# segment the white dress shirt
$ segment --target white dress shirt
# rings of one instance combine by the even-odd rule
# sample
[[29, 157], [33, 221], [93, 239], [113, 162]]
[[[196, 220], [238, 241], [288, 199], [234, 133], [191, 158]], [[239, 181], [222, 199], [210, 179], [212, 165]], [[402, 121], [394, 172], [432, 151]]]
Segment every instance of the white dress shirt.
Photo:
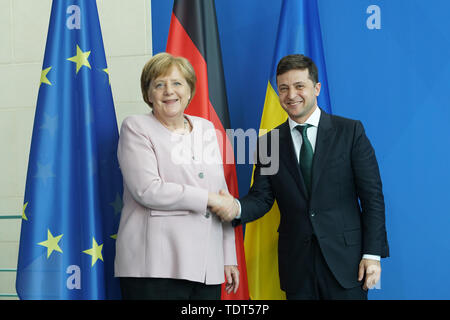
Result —
[[[304, 125], [308, 124], [311, 125], [307, 130], [307, 135], [312, 147], [314, 153], [316, 143], [317, 133], [321, 112], [320, 108], [316, 108], [314, 112], [311, 115], [304, 123], [299, 125]], [[288, 119], [289, 125], [295, 152], [298, 161], [300, 160], [299, 158], [300, 150], [303, 140], [301, 133], [295, 128], [300, 124], [289, 118]]]

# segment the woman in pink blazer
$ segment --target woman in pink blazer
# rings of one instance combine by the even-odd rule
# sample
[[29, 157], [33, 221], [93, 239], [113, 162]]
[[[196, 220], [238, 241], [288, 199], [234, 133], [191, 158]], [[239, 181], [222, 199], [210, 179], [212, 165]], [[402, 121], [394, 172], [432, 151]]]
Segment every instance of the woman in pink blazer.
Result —
[[222, 160], [213, 124], [202, 118], [185, 115], [184, 111], [194, 95], [196, 79], [193, 67], [186, 59], [162, 53], [151, 58], [144, 67], [141, 77], [141, 86], [144, 100], [153, 110], [148, 114], [127, 117], [122, 123], [118, 149], [118, 157], [124, 182], [123, 206], [116, 245], [115, 276], [120, 278], [123, 299], [220, 299], [222, 282], [227, 278], [227, 292], [236, 291], [239, 285], [234, 232], [231, 223], [223, 222], [207, 208], [218, 205], [235, 206], [234, 202], [227, 202], [229, 198], [219, 196], [219, 190], [227, 190], [222, 164]]

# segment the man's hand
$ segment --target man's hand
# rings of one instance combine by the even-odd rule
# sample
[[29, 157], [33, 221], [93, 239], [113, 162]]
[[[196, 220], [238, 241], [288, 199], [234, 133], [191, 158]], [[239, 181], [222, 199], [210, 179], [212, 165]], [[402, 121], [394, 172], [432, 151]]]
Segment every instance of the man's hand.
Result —
[[359, 265], [358, 281], [365, 279], [363, 289], [366, 290], [373, 288], [380, 278], [381, 274], [381, 266], [380, 261], [368, 259], [362, 259]]
[[225, 272], [226, 282], [225, 288], [228, 294], [229, 294], [233, 291], [235, 293], [237, 292], [239, 285], [239, 271], [237, 267], [238, 266], [230, 265], [226, 265], [224, 268]]
[[224, 190], [219, 190], [219, 194], [209, 193], [208, 204], [209, 209], [219, 217], [222, 221], [226, 221], [228, 222], [233, 220], [237, 216], [239, 212], [239, 208], [233, 196]]

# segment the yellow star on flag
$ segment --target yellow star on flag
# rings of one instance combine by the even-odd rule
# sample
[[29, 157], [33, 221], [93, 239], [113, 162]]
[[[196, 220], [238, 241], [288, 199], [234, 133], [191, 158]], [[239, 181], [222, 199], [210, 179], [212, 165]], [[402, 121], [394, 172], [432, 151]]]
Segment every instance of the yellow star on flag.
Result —
[[93, 236], [92, 247], [93, 248], [86, 250], [82, 252], [92, 256], [92, 262], [91, 267], [93, 267], [99, 258], [102, 262], [103, 261], [102, 252], [103, 243], [99, 246], [96, 241], [94, 237]]
[[88, 60], [89, 54], [90, 56], [91, 51], [89, 51], [83, 52], [77, 44], [77, 55], [70, 58], [66, 59], [72, 62], [76, 63], [76, 72], [77, 74], [82, 66], [86, 66], [89, 68], [91, 68], [90, 64]]
[[40, 82], [40, 86], [43, 83], [50, 85], [52, 85], [50, 81], [48, 80], [47, 75], [51, 69], [53, 67], [49, 67], [47, 68], [42, 70], [41, 73]]
[[28, 219], [25, 213], [26, 208], [28, 204], [28, 202], [26, 202], [23, 206], [22, 215], [22, 219], [23, 219], [27, 221], [28, 221]]
[[37, 244], [46, 247], [47, 247], [47, 259], [48, 259], [54, 250], [55, 250], [62, 253], [63, 252], [59, 246], [58, 243], [63, 235], [64, 234], [58, 235], [60, 236], [53, 237], [53, 236], [48, 228], [47, 236], [47, 240], [39, 243]]
[[111, 84], [110, 79], [109, 72], [108, 68], [104, 68], [106, 69], [102, 69], [108, 76], [109, 84]]

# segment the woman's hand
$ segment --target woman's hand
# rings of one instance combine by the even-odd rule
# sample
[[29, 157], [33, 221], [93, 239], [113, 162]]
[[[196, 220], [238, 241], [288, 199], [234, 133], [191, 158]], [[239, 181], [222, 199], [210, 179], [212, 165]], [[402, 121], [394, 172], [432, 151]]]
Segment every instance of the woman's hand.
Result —
[[217, 193], [209, 192], [208, 195], [207, 207], [210, 208], [217, 207], [221, 205], [222, 199]]
[[226, 284], [225, 288], [228, 294], [229, 294], [233, 291], [235, 293], [237, 292], [239, 285], [239, 271], [237, 266], [233, 265], [225, 265], [224, 270], [225, 270]]
[[222, 221], [231, 222], [239, 213], [239, 206], [236, 201], [234, 197], [225, 190], [220, 190], [218, 194], [213, 193], [209, 192], [208, 199], [208, 203], [207, 205], [211, 212], [215, 213]]

